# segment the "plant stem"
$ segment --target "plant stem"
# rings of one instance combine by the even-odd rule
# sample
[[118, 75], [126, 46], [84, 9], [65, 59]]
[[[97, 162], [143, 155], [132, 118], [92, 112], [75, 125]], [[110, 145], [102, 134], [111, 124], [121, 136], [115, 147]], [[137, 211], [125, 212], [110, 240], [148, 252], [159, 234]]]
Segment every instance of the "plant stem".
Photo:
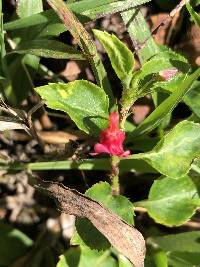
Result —
[[121, 117], [120, 115], [120, 127], [124, 132], [125, 128], [125, 124], [126, 120], [130, 114], [129, 112], [130, 108], [129, 108], [125, 110], [122, 109], [120, 113]]
[[119, 168], [120, 158], [117, 156], [112, 156], [111, 159], [111, 175], [110, 175], [112, 190], [112, 194], [115, 195], [119, 195], [120, 193], [119, 175]]
[[[111, 171], [111, 167], [110, 160], [109, 158], [99, 158], [97, 159], [88, 159], [82, 160], [79, 162], [73, 160], [57, 161], [38, 162], [30, 163], [26, 163], [18, 162], [7, 164], [0, 164], [0, 170], [15, 171], [30, 170], [35, 171], [58, 170], [70, 170], [74, 169], [79, 170], [84, 170], [88, 171], [92, 170]], [[121, 158], [120, 165], [120, 173], [124, 171], [138, 172], [149, 173], [156, 173], [155, 169], [154, 169], [143, 161], [142, 160], [125, 158]]]

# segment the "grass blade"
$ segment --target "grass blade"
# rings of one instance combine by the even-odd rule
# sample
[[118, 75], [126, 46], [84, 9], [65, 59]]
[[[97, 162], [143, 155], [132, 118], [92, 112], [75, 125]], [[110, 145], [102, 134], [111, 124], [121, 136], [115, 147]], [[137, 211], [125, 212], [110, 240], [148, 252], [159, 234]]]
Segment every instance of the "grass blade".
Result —
[[164, 118], [165, 118], [166, 114], [170, 113], [181, 100], [183, 97], [188, 91], [193, 83], [200, 75], [200, 68], [198, 68], [194, 73], [189, 76], [186, 76], [185, 78], [180, 85], [176, 85], [178, 86], [174, 92], [156, 108], [139, 126], [128, 136], [128, 138], [132, 138], [140, 135], [145, 134], [156, 128]]
[[[0, 170], [18, 171], [23, 170], [30, 170], [34, 171], [43, 170], [71, 170], [75, 169], [84, 170], [90, 171], [88, 170], [111, 170], [110, 158], [102, 159], [104, 158], [100, 159], [88, 159], [79, 162], [70, 160], [62, 161], [41, 162], [31, 163], [16, 163], [8, 165], [0, 165]], [[149, 173], [156, 173], [156, 171], [149, 165], [142, 160], [132, 159], [121, 159], [120, 166], [120, 170], [121, 172], [126, 171]]]
[[144, 64], [150, 58], [159, 52], [159, 48], [156, 44], [151, 36], [151, 34], [142, 12], [137, 8], [133, 8], [133, 9], [126, 11], [122, 12], [121, 15], [124, 22], [127, 27], [127, 29], [135, 47], [137, 51], [137, 49], [141, 44], [145, 43], [144, 47], [138, 50], [138, 54], [141, 64]]
[[[107, 14], [111, 14], [116, 12], [120, 12], [128, 9], [145, 3], [151, 0], [138, 0], [134, 1], [130, 0], [121, 0], [119, 1], [113, 0], [104, 5], [102, 0], [91, 1], [89, 6], [88, 2], [92, 0], [85, 0], [80, 2], [72, 3], [68, 4], [70, 10], [76, 14], [81, 23], [85, 23], [107, 15]], [[44, 23], [60, 23], [59, 19], [53, 11], [54, 10], [47, 10], [47, 11], [24, 18], [9, 22], [4, 25], [4, 30], [14, 30], [23, 28], [32, 27]]]

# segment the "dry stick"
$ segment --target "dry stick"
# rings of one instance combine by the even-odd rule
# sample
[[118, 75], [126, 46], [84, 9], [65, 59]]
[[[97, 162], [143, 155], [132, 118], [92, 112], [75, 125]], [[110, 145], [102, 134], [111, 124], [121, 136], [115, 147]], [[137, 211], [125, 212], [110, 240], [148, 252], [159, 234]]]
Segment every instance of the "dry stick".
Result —
[[8, 122], [15, 123], [23, 125], [23, 127], [21, 128], [20, 126], [20, 129], [23, 129], [30, 135], [31, 135], [29, 129], [27, 125], [27, 118], [26, 114], [23, 110], [15, 109], [14, 109], [9, 106], [0, 98], [0, 110], [1, 110], [6, 113], [10, 115], [12, 117], [4, 117], [4, 120]]
[[[2, 98], [0, 98], [0, 110], [4, 111], [4, 112], [9, 114], [15, 117], [18, 117], [19, 115], [16, 110], [13, 109], [4, 102]], [[19, 119], [21, 119], [20, 117]]]
[[[41, 101], [40, 98], [40, 96], [35, 92], [34, 88], [34, 84], [31, 77], [29, 72], [25, 64], [22, 62], [22, 66], [26, 74], [32, 89], [32, 90], [39, 102]], [[43, 115], [47, 117], [49, 121], [49, 123], [51, 123], [49, 117], [48, 118], [48, 113], [46, 111], [44, 107], [44, 105], [41, 106], [41, 107]]]
[[39, 103], [31, 108], [27, 114], [27, 120], [29, 127], [31, 135], [38, 141], [38, 143], [43, 150], [45, 146], [45, 144], [44, 143], [39, 136], [40, 135], [38, 135], [33, 123], [32, 122], [32, 114], [35, 112], [45, 104], [43, 103], [45, 102], [41, 101]]
[[136, 267], [144, 267], [145, 247], [145, 242], [143, 237], [141, 233], [136, 229], [124, 221], [117, 215], [107, 208], [102, 205], [96, 201], [82, 194], [75, 190], [66, 187], [61, 184], [56, 183], [52, 182], [45, 182], [30, 175], [30, 184], [35, 188], [40, 191], [48, 195], [55, 200], [58, 208], [61, 212], [77, 216], [77, 217], [86, 218], [92, 222], [93, 224], [109, 241], [120, 253], [125, 255], [134, 265]]
[[[6, 104], [4, 102], [0, 97], [0, 110], [1, 110], [9, 114], [14, 117], [13, 120], [17, 118], [17, 120], [27, 126], [24, 130], [31, 136], [38, 141], [39, 144], [42, 149], [44, 149], [44, 144], [43, 142], [38, 135], [32, 122], [32, 114], [38, 110], [39, 108], [43, 106], [44, 102], [42, 101], [41, 101], [36, 105], [30, 109], [28, 113], [26, 115], [25, 113], [19, 114], [20, 110], [18, 110], [18, 111], [11, 108]], [[23, 117], [21, 116], [23, 115]], [[27, 131], [26, 129], [27, 128]]]
[[152, 30], [150, 35], [143, 43], [136, 46], [135, 49], [137, 51], [145, 47], [147, 41], [153, 36], [155, 36], [160, 28], [160, 27], [164, 26], [172, 20], [172, 19], [176, 14], [177, 13], [191, 0], [181, 0], [181, 1], [169, 14], [161, 23]]

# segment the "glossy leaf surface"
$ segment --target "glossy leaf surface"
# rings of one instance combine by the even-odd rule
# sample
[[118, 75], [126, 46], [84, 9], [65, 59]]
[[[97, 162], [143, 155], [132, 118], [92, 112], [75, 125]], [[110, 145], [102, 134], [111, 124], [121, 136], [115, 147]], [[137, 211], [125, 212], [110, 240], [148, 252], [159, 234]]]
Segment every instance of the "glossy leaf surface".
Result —
[[124, 43], [122, 43], [113, 33], [112, 35], [106, 32], [104, 32], [97, 30], [93, 30], [94, 33], [96, 37], [102, 44], [110, 59], [112, 66], [120, 80], [123, 80], [132, 73], [134, 66], [134, 58], [133, 54]]
[[51, 84], [41, 87], [35, 88], [36, 92], [44, 99], [48, 107], [54, 109], [63, 111], [67, 113], [80, 129], [86, 132], [91, 134], [98, 135], [100, 130], [106, 128], [108, 121], [107, 122], [108, 112], [108, 99], [103, 89], [95, 85], [90, 82], [82, 80], [79, 80], [65, 84], [57, 83], [59, 84]]
[[196, 185], [193, 181], [188, 175], [179, 179], [174, 179], [165, 177], [161, 177], [161, 179], [155, 181], [152, 186], [150, 190], [149, 196], [147, 201], [140, 201], [134, 205], [141, 206], [146, 208], [149, 214], [156, 222], [169, 226], [177, 226], [182, 224], [191, 218], [194, 213], [200, 202], [198, 192]]
[[26, 42], [21, 45], [18, 46], [17, 49], [13, 51], [14, 53], [23, 54], [31, 54], [36, 56], [48, 58], [65, 59], [70, 59], [83, 60], [84, 58], [82, 54], [74, 49], [74, 48], [70, 46], [60, 42], [59, 41], [51, 40], [37, 39], [39, 40], [34, 40]]
[[143, 159], [147, 161], [150, 165], [163, 174], [170, 177], [177, 178], [187, 174], [191, 167], [191, 165], [194, 159], [200, 156], [200, 126], [199, 124], [187, 121], [183, 121], [178, 124], [166, 135], [164, 137], [156, 146], [152, 151], [143, 155]]

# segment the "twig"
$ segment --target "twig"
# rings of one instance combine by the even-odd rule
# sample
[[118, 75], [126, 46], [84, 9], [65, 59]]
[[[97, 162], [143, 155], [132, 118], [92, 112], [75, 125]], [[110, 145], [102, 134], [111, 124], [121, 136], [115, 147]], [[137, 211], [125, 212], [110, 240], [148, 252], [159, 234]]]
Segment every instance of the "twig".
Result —
[[141, 49], [143, 49], [146, 44], [147, 41], [153, 36], [155, 36], [160, 28], [161, 27], [165, 26], [168, 22], [169, 23], [176, 14], [177, 13], [191, 0], [181, 0], [181, 1], [169, 14], [161, 23], [152, 30], [150, 36], [147, 38], [146, 39], [142, 44], [138, 44], [135, 48], [136, 52], [137, 51]]
[[33, 123], [32, 122], [32, 117], [33, 113], [37, 111], [37, 110], [43, 106], [44, 102], [42, 101], [38, 103], [38, 104], [31, 108], [27, 114], [27, 120], [29, 127], [30, 131], [32, 135], [38, 142], [38, 143], [43, 150], [45, 146], [45, 144], [44, 143], [39, 136], [40, 135], [38, 135]]

